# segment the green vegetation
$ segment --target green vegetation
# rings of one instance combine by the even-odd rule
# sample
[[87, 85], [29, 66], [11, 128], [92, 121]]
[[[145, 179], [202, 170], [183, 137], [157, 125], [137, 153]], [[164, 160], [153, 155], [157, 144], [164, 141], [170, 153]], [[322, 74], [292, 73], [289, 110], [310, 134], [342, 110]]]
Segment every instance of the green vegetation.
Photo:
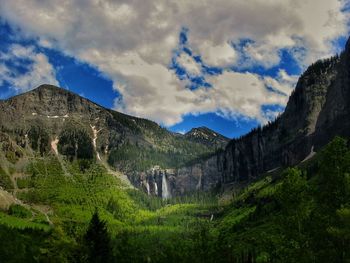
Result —
[[3, 169], [0, 165], [0, 187], [3, 187], [5, 189], [11, 189], [13, 188], [12, 183], [9, 176], [8, 175]]
[[60, 153], [66, 156], [71, 160], [76, 159], [92, 159], [94, 155], [93, 152], [93, 147], [92, 142], [88, 133], [82, 128], [78, 128], [72, 127], [68, 124], [66, 128], [62, 131], [59, 137], [58, 150]]
[[174, 168], [181, 167], [191, 160], [197, 159], [200, 155], [212, 153], [209, 147], [199, 144], [186, 141], [182, 139], [177, 139], [173, 142], [174, 148], [159, 148], [143, 146], [136, 144], [132, 144], [128, 142], [112, 150], [109, 155], [108, 162], [111, 165], [125, 171], [144, 171], [155, 165], [159, 165], [163, 168]]
[[29, 210], [22, 206], [17, 204], [12, 204], [9, 208], [8, 212], [9, 214], [10, 215], [21, 218], [27, 218], [31, 217], [32, 214], [31, 213]]
[[168, 200], [150, 197], [138, 190], [126, 189], [119, 179], [109, 174], [105, 168], [92, 160], [85, 162], [83, 170], [80, 159], [62, 163], [54, 155], [35, 159], [27, 166], [26, 177], [19, 180], [21, 187], [16, 196], [29, 206], [11, 205], [9, 210], [0, 212], [0, 256], [6, 262], [221, 262], [350, 262], [350, 152], [345, 139], [335, 138], [313, 161], [298, 167], [285, 169], [281, 174], [268, 175], [234, 194], [231, 202], [218, 206], [218, 198], [209, 193], [195, 193], [191, 196], [178, 197]]
[[28, 132], [28, 136], [31, 146], [32, 149], [36, 151], [38, 150], [39, 151], [41, 155], [49, 151], [49, 135], [46, 130], [42, 124], [37, 124], [39, 125], [32, 125]]
[[261, 180], [250, 186], [236, 197], [221, 219], [217, 221], [213, 239], [218, 238], [219, 246], [218, 250], [225, 256], [215, 262], [237, 261], [242, 262], [348, 262], [350, 258], [349, 220], [350, 196], [350, 182], [349, 178], [350, 166], [350, 151], [345, 140], [336, 137], [322, 152], [318, 162], [310, 174], [298, 168], [291, 168], [284, 171], [279, 179], [274, 182], [267, 178]]

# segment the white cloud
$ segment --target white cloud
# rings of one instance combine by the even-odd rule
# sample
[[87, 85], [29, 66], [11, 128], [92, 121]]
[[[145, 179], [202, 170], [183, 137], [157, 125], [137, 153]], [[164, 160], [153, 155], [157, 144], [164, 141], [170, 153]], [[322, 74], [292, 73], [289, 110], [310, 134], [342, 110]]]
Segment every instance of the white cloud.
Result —
[[199, 64], [190, 56], [186, 53], [183, 52], [177, 59], [177, 62], [186, 69], [187, 72], [193, 75], [200, 75], [201, 73], [201, 69]]
[[288, 97], [268, 90], [264, 79], [257, 75], [248, 72], [244, 73], [230, 72], [225, 72], [221, 75], [215, 76], [210, 79], [215, 88], [209, 91], [214, 99], [215, 104], [214, 108], [216, 112], [218, 112], [225, 117], [229, 117], [233, 118], [240, 117], [246, 117], [259, 120], [261, 122], [267, 122], [261, 107], [263, 105], [284, 105], [287, 101]]
[[[261, 105], [272, 103], [286, 104], [286, 96], [265, 90], [266, 84], [283, 93], [289, 94], [292, 81], [283, 79], [283, 73], [275, 79], [248, 73], [225, 72], [207, 80], [214, 85], [212, 89], [187, 90], [184, 86], [168, 68], [174, 50], [178, 44], [178, 35], [182, 27], [189, 28], [189, 45], [196, 54], [202, 55], [204, 62], [214, 66], [226, 67], [232, 65], [248, 68], [258, 64], [267, 68], [277, 65], [280, 61], [280, 51], [285, 48], [304, 66], [317, 58], [328, 55], [333, 52], [332, 40], [347, 33], [348, 16], [340, 11], [346, 1], [312, 0], [263, 0], [241, 1], [222, 0], [212, 1], [190, 1], [186, 0], [172, 1], [149, 0], [139, 1], [134, 0], [104, 1], [88, 0], [84, 1], [54, 0], [45, 1], [35, 0], [0, 0], [0, 16], [11, 24], [20, 28], [24, 36], [39, 38], [39, 43], [46, 47], [53, 47], [92, 65], [114, 81], [114, 87], [122, 94], [122, 100], [116, 101], [116, 108], [125, 112], [159, 121], [167, 125], [181, 121], [184, 114], [196, 112], [218, 112], [226, 116], [242, 115], [261, 120], [265, 119], [260, 110]], [[194, 74], [200, 71], [190, 58], [184, 58], [185, 67]], [[232, 49], [229, 43], [236, 43], [241, 39], [253, 40], [241, 49]], [[45, 58], [34, 60], [44, 68]], [[20, 85], [28, 86], [32, 84], [23, 80]], [[46, 64], [46, 71], [50, 73], [50, 69]]]
[[112, 76], [117, 76], [115, 80], [115, 87], [123, 96], [122, 100], [116, 100], [115, 109], [134, 115], [153, 119], [168, 126], [174, 125], [182, 120], [182, 116], [188, 113], [197, 114], [211, 112], [215, 112], [229, 118], [233, 118], [245, 116], [264, 122], [265, 119], [261, 111], [261, 105], [268, 104], [274, 104], [285, 105], [287, 96], [268, 91], [266, 88], [267, 81], [255, 74], [249, 73], [238, 73], [225, 71], [222, 75], [212, 76], [207, 80], [213, 85], [213, 88], [192, 90], [185, 88], [182, 84], [170, 70], [160, 64], [149, 65], [142, 60], [140, 56], [135, 53], [126, 55], [121, 57], [115, 55], [111, 57], [109, 53], [105, 53], [95, 51], [82, 54], [83, 59], [102, 65], [101, 70]]
[[224, 67], [235, 64], [237, 56], [235, 50], [228, 44], [230, 43], [224, 43], [220, 45], [213, 46], [211, 43], [206, 41], [197, 48], [199, 48], [199, 52], [202, 56], [203, 59], [205, 63], [209, 64], [211, 66]]
[[297, 82], [298, 78], [299, 77], [295, 75], [291, 75], [287, 74], [285, 70], [279, 70], [278, 75], [276, 78], [274, 78], [267, 76], [264, 77], [264, 82], [266, 86], [270, 87], [276, 91], [286, 95], [287, 96], [289, 96], [291, 92], [294, 88]]
[[[0, 78], [2, 82], [8, 82], [11, 88], [17, 92], [21, 92], [29, 90], [37, 87], [42, 84], [47, 84], [58, 85], [55, 75], [55, 71], [53, 67], [49, 62], [47, 57], [44, 54], [36, 52], [32, 46], [27, 47], [16, 44], [13, 44], [6, 53], [0, 53], [0, 58], [2, 62], [0, 65]], [[24, 72], [19, 71], [16, 69], [16, 65], [20, 65], [24, 68]], [[8, 66], [10, 62], [15, 66]], [[26, 62], [24, 65], [22, 62], [24, 59]]]

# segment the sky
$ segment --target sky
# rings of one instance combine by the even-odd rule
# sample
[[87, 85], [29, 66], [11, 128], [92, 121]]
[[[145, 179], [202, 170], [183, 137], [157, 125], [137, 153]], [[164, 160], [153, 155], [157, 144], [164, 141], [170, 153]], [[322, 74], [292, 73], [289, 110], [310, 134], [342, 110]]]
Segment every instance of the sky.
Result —
[[56, 85], [68, 89], [105, 107], [154, 121], [174, 132], [184, 133], [195, 127], [206, 126], [230, 138], [237, 137], [249, 132], [252, 128], [272, 120], [282, 112], [300, 75], [312, 62], [338, 53], [342, 50], [349, 35], [350, 4], [348, 0], [229, 0], [203, 1], [179, 0], [175, 1], [155, 0], [45, 0], [0, 0], [0, 100], [33, 89], [44, 83]]

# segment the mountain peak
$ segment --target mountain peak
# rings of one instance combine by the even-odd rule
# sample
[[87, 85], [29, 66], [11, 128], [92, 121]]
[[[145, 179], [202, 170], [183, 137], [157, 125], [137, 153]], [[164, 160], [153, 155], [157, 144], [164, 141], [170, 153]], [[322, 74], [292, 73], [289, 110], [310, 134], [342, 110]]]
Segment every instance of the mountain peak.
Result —
[[35, 90], [65, 90], [64, 88], [49, 84], [42, 84], [37, 87], [38, 88], [32, 89]]
[[34, 89], [10, 98], [1, 102], [0, 108], [15, 120], [21, 116], [43, 116], [47, 118], [54, 117], [70, 116], [74, 115], [79, 116], [85, 116], [89, 118], [90, 116], [98, 114], [104, 108], [87, 99], [86, 99], [75, 93], [63, 88], [52, 85], [44, 84]]
[[209, 145], [214, 145], [218, 147], [222, 148], [228, 143], [230, 139], [204, 126], [200, 126], [202, 127], [193, 128], [188, 132], [185, 135], [185, 137], [193, 141], [203, 143]]
[[[66, 96], [69, 95], [78, 97], [82, 97], [80, 95], [65, 88], [49, 84], [43, 84], [28, 92], [29, 93], [38, 93], [47, 94], [53, 96], [58, 95], [62, 95]], [[24, 95], [27, 93], [24, 93], [20, 95]]]

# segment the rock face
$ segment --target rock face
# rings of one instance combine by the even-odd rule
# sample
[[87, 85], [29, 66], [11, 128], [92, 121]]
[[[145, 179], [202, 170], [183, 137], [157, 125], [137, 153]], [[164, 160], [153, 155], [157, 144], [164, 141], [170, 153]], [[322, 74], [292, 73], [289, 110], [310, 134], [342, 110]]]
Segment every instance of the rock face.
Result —
[[[168, 192], [165, 196], [170, 197], [176, 186], [176, 170], [169, 169], [194, 160], [204, 154], [213, 154], [217, 148], [227, 141], [224, 137], [208, 129], [202, 128], [198, 129], [205, 132], [206, 139], [197, 140], [192, 137], [171, 132], [148, 120], [134, 117], [104, 108], [70, 91], [49, 85], [42, 85], [36, 89], [0, 102], [0, 140], [16, 142], [19, 147], [26, 148], [36, 151], [42, 155], [51, 154], [67, 156], [67, 160], [72, 161], [76, 159], [93, 159], [104, 164], [108, 162], [111, 167], [120, 171], [128, 176], [135, 186], [143, 188], [148, 193], [159, 196], [164, 196], [164, 192]], [[166, 180], [166, 187], [161, 183]]]
[[[97, 161], [106, 162], [125, 173], [133, 184], [149, 194], [165, 198], [200, 190], [206, 191], [219, 186], [251, 180], [270, 170], [296, 164], [309, 157], [337, 135], [348, 137], [350, 133], [350, 41], [340, 56], [317, 62], [309, 67], [301, 76], [294, 91], [290, 97], [284, 113], [273, 122], [263, 127], [258, 127], [240, 138], [232, 140], [226, 145], [228, 139], [206, 128], [197, 128], [184, 135], [172, 133], [153, 122], [106, 109], [71, 92], [53, 86], [45, 85], [27, 93], [0, 102], [0, 137], [17, 144], [16, 149], [29, 146], [42, 154], [73, 154], [70, 158], [93, 158]], [[7, 151], [11, 151], [11, 147], [6, 147]]]
[[300, 78], [294, 91], [290, 97], [284, 113], [273, 122], [263, 127], [258, 127], [246, 135], [238, 139], [231, 140], [224, 150], [196, 164], [178, 170], [174, 192], [192, 191], [196, 189], [206, 190], [216, 185], [224, 185], [251, 180], [268, 171], [297, 164], [308, 158], [331, 140], [336, 135], [350, 137], [350, 39], [345, 50], [342, 54], [323, 61], [319, 61], [309, 67]]
[[185, 135], [186, 138], [192, 141], [197, 142], [211, 146], [212, 146], [218, 149], [220, 148], [224, 148], [230, 140], [230, 139], [206, 127], [197, 127], [199, 128], [194, 128], [189, 131]]
[[[130, 175], [131, 181], [134, 185], [150, 195], [166, 198], [182, 195], [198, 191], [208, 191], [220, 185], [221, 179], [221, 174], [217, 168], [217, 157], [214, 156], [200, 163], [190, 166], [174, 169], [163, 169], [158, 166], [153, 167], [144, 172], [134, 172], [133, 176]], [[169, 194], [164, 194], [164, 184], [167, 184]]]

